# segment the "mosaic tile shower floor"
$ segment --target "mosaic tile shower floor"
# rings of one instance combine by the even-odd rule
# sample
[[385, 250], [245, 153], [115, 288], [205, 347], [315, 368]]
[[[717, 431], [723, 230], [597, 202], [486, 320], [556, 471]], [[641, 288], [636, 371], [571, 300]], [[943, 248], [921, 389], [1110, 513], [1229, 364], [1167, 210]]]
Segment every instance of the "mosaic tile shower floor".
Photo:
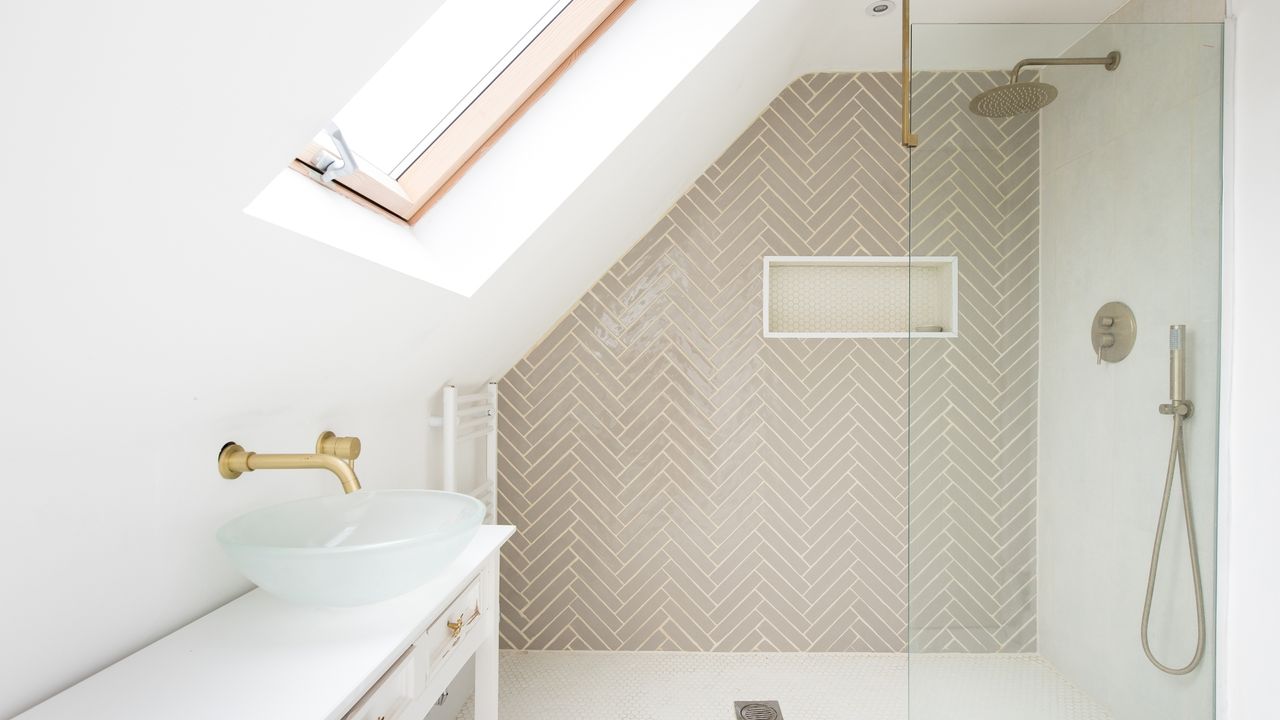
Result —
[[[923, 654], [910, 658], [902, 654], [823, 653], [688, 653], [505, 651], [501, 654], [500, 705], [502, 718], [529, 720], [731, 720], [734, 700], [779, 700], [786, 720], [1110, 720], [1110, 714], [1071, 683], [1041, 657], [1035, 655]], [[458, 720], [473, 720], [470, 702], [458, 716]]]

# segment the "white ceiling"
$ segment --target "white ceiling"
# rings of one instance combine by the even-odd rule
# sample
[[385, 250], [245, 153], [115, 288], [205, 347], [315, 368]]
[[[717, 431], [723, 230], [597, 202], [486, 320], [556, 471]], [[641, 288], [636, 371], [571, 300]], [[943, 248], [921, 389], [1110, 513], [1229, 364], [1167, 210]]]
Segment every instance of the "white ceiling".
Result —
[[[1126, 0], [915, 0], [912, 4], [912, 23], [964, 22], [969, 23], [1065, 23], [1096, 22], [1105, 18], [1124, 5]], [[855, 5], [859, 0], [851, 0]]]
[[[912, 7], [914, 66], [918, 69], [993, 69], [1009, 67], [1021, 57], [1058, 55], [1086, 32], [1088, 26], [1103, 20], [1124, 4], [1124, 0], [913, 0]], [[865, 13], [870, 0], [810, 0], [810, 27], [797, 69], [862, 70], [893, 70], [901, 68], [901, 0], [896, 0], [899, 9], [878, 18]]]

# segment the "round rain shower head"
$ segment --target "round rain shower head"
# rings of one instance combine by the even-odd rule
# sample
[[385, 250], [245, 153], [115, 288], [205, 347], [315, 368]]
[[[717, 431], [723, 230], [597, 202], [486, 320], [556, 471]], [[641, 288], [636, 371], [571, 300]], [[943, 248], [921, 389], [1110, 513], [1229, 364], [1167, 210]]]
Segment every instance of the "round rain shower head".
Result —
[[1038, 82], [1017, 82], [999, 86], [981, 93], [973, 98], [970, 103], [970, 110], [977, 115], [990, 118], [1008, 118], [1037, 111], [1048, 105], [1056, 99], [1058, 92], [1054, 85]]
[[1018, 77], [1024, 67], [1033, 66], [1101, 65], [1108, 71], [1114, 71], [1119, 67], [1121, 56], [1120, 51], [1113, 51], [1102, 57], [1078, 58], [1030, 58], [1019, 61], [1012, 69], [1010, 83], [982, 92], [970, 101], [970, 110], [977, 115], [990, 118], [1008, 118], [1040, 110], [1054, 101], [1058, 94], [1057, 88], [1050, 84], [1039, 82], [1019, 82]]

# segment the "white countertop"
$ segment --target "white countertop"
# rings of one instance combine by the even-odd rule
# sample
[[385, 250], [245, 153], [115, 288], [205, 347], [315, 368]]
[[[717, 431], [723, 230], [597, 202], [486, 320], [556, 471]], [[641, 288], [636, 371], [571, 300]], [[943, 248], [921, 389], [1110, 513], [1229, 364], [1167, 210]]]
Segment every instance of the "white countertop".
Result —
[[453, 598], [454, 594], [515, 531], [512, 526], [482, 526], [474, 540], [452, 565], [437, 578], [403, 596], [377, 604], [345, 609], [303, 607], [287, 603], [256, 589], [193, 622], [20, 715], [21, 720], [73, 719], [242, 720], [315, 720], [340, 718], [409, 646]]

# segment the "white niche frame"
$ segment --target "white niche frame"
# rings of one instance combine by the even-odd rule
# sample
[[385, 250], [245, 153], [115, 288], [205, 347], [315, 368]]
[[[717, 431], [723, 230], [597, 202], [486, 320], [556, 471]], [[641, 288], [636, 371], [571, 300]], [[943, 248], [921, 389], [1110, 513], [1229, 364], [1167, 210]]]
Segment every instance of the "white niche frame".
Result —
[[[958, 258], [954, 256], [764, 256], [763, 261], [762, 323], [764, 338], [957, 338], [959, 329], [958, 296]], [[897, 267], [914, 269], [935, 268], [942, 274], [936, 301], [941, 307], [942, 332], [922, 332], [895, 330], [848, 332], [841, 331], [797, 332], [770, 328], [770, 305], [771, 269], [779, 266], [796, 267], [814, 267], [831, 266], [851, 268], [855, 273], [857, 268], [874, 268]], [[901, 292], [906, 296], [909, 290], [904, 272]]]

